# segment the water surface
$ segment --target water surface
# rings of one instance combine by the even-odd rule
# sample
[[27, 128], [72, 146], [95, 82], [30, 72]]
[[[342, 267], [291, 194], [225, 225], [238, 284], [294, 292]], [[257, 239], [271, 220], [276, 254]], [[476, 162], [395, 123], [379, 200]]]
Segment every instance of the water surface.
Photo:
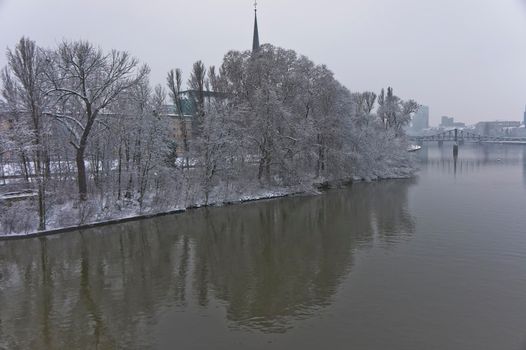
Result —
[[415, 179], [356, 185], [317, 196], [289, 198], [206, 210], [25, 241], [0, 242], [0, 349], [175, 349], [473, 349], [526, 350], [526, 146], [462, 145], [457, 161], [453, 159], [451, 145], [425, 147], [419, 154], [421, 170]]

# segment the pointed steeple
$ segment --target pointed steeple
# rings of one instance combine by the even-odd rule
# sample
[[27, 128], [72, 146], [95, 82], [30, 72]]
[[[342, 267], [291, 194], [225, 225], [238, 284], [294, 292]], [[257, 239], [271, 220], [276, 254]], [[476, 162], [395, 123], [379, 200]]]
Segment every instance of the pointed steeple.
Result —
[[255, 11], [254, 28], [253, 39], [253, 43], [252, 52], [254, 53], [258, 51], [259, 51], [260, 47], [259, 38], [258, 28], [257, 19], [257, 0], [256, 0], [254, 4]]

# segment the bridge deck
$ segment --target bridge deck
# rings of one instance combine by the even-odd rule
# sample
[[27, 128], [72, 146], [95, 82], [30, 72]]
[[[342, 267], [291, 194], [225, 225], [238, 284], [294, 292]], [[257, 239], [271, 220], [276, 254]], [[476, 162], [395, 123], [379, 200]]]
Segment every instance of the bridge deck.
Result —
[[508, 137], [502, 136], [496, 137], [479, 135], [465, 130], [453, 129], [437, 134], [433, 135], [419, 136], [411, 136], [409, 139], [413, 141], [421, 142], [440, 141], [452, 141], [456, 142], [460, 141], [483, 142], [508, 143], [526, 143], [526, 137]]

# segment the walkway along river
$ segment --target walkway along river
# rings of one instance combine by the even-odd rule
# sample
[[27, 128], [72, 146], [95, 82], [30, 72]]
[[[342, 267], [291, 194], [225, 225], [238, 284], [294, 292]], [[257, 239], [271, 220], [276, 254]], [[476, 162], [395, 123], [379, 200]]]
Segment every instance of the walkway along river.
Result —
[[129, 349], [429, 349], [526, 350], [526, 146], [509, 145], [462, 145], [456, 162], [447, 143], [441, 148], [430, 144], [417, 153], [421, 168], [417, 178], [356, 185], [317, 196], [288, 198], [220, 208], [214, 208], [37, 239], [0, 242], [0, 349], [124, 348]]

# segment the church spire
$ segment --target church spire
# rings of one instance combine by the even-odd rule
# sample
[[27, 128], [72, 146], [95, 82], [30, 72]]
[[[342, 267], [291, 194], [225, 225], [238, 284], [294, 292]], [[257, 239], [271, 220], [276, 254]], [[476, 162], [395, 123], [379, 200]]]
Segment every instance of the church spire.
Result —
[[258, 51], [259, 51], [260, 46], [259, 39], [258, 27], [257, 20], [257, 0], [254, 3], [255, 13], [254, 26], [253, 43], [252, 52], [254, 53]]

